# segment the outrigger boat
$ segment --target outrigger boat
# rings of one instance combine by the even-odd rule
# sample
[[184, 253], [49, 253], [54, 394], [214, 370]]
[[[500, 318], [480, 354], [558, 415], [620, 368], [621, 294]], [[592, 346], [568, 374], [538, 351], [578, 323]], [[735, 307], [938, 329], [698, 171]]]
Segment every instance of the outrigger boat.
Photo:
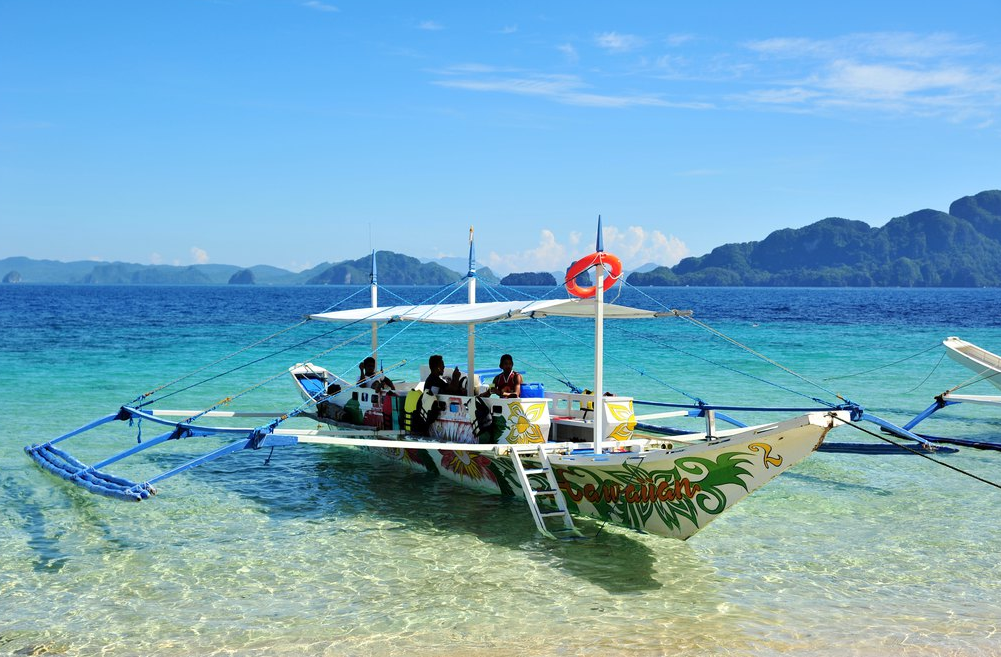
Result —
[[[954, 336], [949, 336], [942, 343], [950, 359], [974, 372], [974, 376], [936, 396], [932, 404], [901, 428], [910, 433], [915, 433], [917, 425], [944, 408], [963, 403], [1001, 407], [1001, 395], [982, 395], [956, 394], [957, 390], [984, 380], [1001, 390], [1001, 356]], [[922, 437], [934, 443], [946, 443], [964, 446], [1001, 451], [1001, 444], [990, 442], [953, 438], [922, 435]]]
[[[141, 501], [155, 494], [160, 481], [238, 450], [297, 445], [326, 445], [359, 447], [412, 468], [435, 473], [471, 489], [523, 498], [540, 533], [551, 538], [582, 538], [574, 518], [588, 517], [630, 529], [687, 540], [731, 506], [815, 452], [831, 429], [854, 418], [861, 411], [852, 404], [786, 411], [806, 411], [775, 422], [722, 429], [716, 426], [730, 408], [698, 403], [685, 408], [604, 393], [604, 322], [691, 317], [690, 311], [668, 309], [656, 311], [604, 302], [604, 294], [621, 280], [621, 262], [602, 248], [600, 218], [596, 252], [574, 263], [567, 276], [571, 299], [477, 302], [475, 256], [470, 231], [469, 273], [461, 283], [468, 289], [467, 303], [379, 306], [373, 253], [372, 306], [312, 314], [309, 320], [372, 329], [372, 355], [380, 348], [377, 328], [399, 322], [467, 326], [466, 389], [434, 395], [417, 382], [382, 391], [363, 387], [309, 361], [288, 368], [303, 403], [285, 413], [218, 411], [231, 397], [200, 412], [151, 409], [148, 392], [108, 416], [47, 442], [24, 448], [42, 468], [91, 492], [119, 499]], [[559, 317], [594, 322], [594, 390], [553, 393], [527, 383], [519, 398], [486, 397], [476, 371], [476, 329], [490, 324]], [[230, 438], [226, 445], [148, 479], [136, 481], [105, 472], [108, 466], [162, 443], [212, 436]], [[57, 444], [115, 421], [141, 421], [165, 426], [163, 433], [92, 465], [83, 464]], [[651, 423], [679, 416], [704, 417], [704, 430], [666, 435]], [[268, 418], [265, 424], [249, 427], [211, 425], [209, 418]], [[595, 287], [581, 288], [573, 283], [578, 273], [594, 268]], [[323, 424], [314, 430], [287, 426], [293, 417], [309, 417]], [[636, 406], [654, 406], [653, 413], [637, 414]]]

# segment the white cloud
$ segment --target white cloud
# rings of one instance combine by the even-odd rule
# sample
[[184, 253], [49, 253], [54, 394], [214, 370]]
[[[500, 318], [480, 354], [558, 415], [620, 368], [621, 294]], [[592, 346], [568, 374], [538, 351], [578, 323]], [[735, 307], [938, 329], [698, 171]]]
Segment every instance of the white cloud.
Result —
[[674, 265], [689, 254], [687, 246], [675, 236], [667, 236], [658, 230], [649, 231], [640, 226], [629, 226], [623, 231], [613, 226], [603, 228], [604, 246], [606, 250], [620, 257], [626, 269], [634, 268], [650, 262], [663, 265]]
[[627, 52], [639, 48], [645, 45], [645, 40], [638, 36], [627, 34], [620, 34], [616, 32], [607, 32], [596, 36], [595, 41], [598, 46], [614, 53]]
[[556, 46], [556, 49], [563, 54], [570, 63], [577, 63], [579, 60], [579, 55], [573, 45], [567, 43]]
[[863, 118], [906, 115], [968, 123], [972, 126], [996, 125], [1001, 109], [1001, 64], [997, 47], [950, 34], [897, 32], [853, 33], [822, 39], [779, 37], [726, 45], [687, 34], [675, 34], [648, 42], [639, 36], [611, 31], [594, 36], [595, 44], [614, 54], [643, 48], [644, 57], [606, 58], [601, 68], [578, 75], [561, 74], [568, 64], [576, 65], [581, 57], [570, 40], [551, 45], [564, 57], [552, 70], [532, 70], [468, 64], [435, 71], [434, 85], [467, 91], [515, 95], [568, 105], [598, 108], [678, 108], [694, 110], [729, 108], [847, 116], [850, 111]]
[[436, 31], [443, 30], [444, 26], [436, 21], [430, 20], [424, 20], [419, 23], [417, 27], [422, 30], [431, 31]]
[[505, 26], [498, 32], [501, 34], [512, 34], [518, 32], [518, 27], [515, 23], [515, 25], [511, 25]]
[[155, 265], [159, 265], [163, 263], [163, 259], [162, 255], [156, 252], [150, 253], [150, 260], [151, 264]]
[[340, 11], [338, 7], [316, 0], [308, 0], [302, 4], [305, 7], [319, 11], [328, 12], [338, 12]]
[[799, 59], [806, 56], [824, 60], [848, 57], [865, 57], [907, 59], [911, 60], [920, 59], [938, 60], [945, 57], [970, 55], [982, 49], [979, 44], [962, 40], [953, 35], [941, 33], [919, 34], [904, 32], [878, 32], [874, 33], [853, 33], [828, 39], [790, 38], [774, 38], [748, 42], [744, 45], [751, 50], [774, 57]]
[[697, 38], [693, 35], [687, 34], [674, 34], [669, 36], [665, 40], [665, 44], [671, 47], [678, 47], [694, 41]]
[[193, 246], [190, 250], [191, 255], [194, 260], [196, 264], [205, 264], [209, 262], [209, 256], [207, 252], [199, 247]]
[[570, 262], [566, 247], [558, 242], [554, 233], [548, 229], [543, 229], [540, 233], [540, 239], [537, 246], [525, 251], [501, 255], [492, 251], [487, 257], [487, 262], [491, 268], [504, 272], [517, 271], [521, 272], [528, 271], [542, 272], [547, 271], [561, 271], [569, 266]]
[[678, 103], [667, 101], [655, 95], [631, 94], [618, 95], [593, 93], [586, 91], [587, 85], [576, 75], [531, 75], [519, 77], [493, 78], [472, 78], [439, 80], [434, 83], [441, 86], [471, 91], [492, 92], [541, 97], [565, 104], [592, 107], [618, 108], [642, 106], [702, 108], [707, 106], [703, 103]]
[[[603, 233], [605, 250], [616, 255], [622, 260], [625, 269], [629, 270], [650, 262], [662, 265], [673, 265], [691, 253], [683, 242], [675, 236], [667, 236], [658, 230], [648, 230], [638, 226], [630, 226], [624, 230], [611, 226], [604, 226]], [[580, 248], [584, 238], [580, 232], [573, 231], [567, 236], [566, 244], [557, 238], [552, 230], [542, 229], [537, 246], [523, 251], [503, 254], [493, 251], [487, 256], [487, 264], [498, 273], [536, 271], [564, 271], [576, 259], [587, 254]]]
[[992, 120], [1001, 108], [1001, 65], [985, 63], [984, 46], [947, 34], [882, 33], [847, 34], [830, 39], [776, 38], [750, 42], [744, 46], [762, 57], [758, 74], [761, 87], [739, 96], [735, 100], [803, 111], [825, 111], [832, 108], [887, 113], [907, 113], [927, 117], [936, 116], [955, 121], [973, 119], [979, 123]]
[[292, 260], [285, 268], [293, 272], [298, 273], [304, 271], [313, 267], [317, 264], [310, 260], [303, 262]]

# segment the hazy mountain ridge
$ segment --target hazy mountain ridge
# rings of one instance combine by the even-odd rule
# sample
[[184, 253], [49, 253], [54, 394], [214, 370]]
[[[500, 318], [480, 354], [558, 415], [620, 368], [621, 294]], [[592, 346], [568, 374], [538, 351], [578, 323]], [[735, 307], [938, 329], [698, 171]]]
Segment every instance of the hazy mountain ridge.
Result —
[[[701, 256], [686, 258], [673, 267], [642, 266], [627, 276], [632, 285], [781, 286], [1001, 287], [1001, 190], [990, 190], [952, 202], [948, 213], [926, 209], [895, 218], [880, 227], [844, 218], [828, 218], [803, 227], [776, 230], [760, 241], [724, 244]], [[363, 285], [369, 283], [370, 255], [356, 259], [322, 264], [298, 273], [265, 264], [247, 268], [222, 264], [175, 266], [114, 262], [37, 260], [20, 256], [0, 259], [0, 277], [9, 284], [225, 285], [230, 284], [281, 285]], [[457, 258], [426, 262], [401, 254], [381, 250], [377, 256], [379, 282], [385, 285], [443, 285], [460, 279], [465, 273], [465, 260]], [[478, 279], [495, 285], [500, 279], [487, 267], [477, 269]], [[461, 272], [440, 264], [462, 261]], [[554, 272], [556, 281], [563, 279], [563, 272]]]
[[840, 218], [827, 218], [802, 228], [776, 230], [761, 241], [725, 244], [702, 256], [686, 258], [673, 267], [659, 267], [647, 273], [632, 273], [627, 280], [632, 285], [785, 286], [912, 287], [1001, 287], [1001, 191], [992, 190], [956, 200], [947, 212], [925, 209], [892, 219], [882, 227], [872, 227], [863, 222]]
[[[0, 259], [0, 276], [10, 277], [9, 283], [112, 285], [263, 285], [344, 284], [357, 285], [368, 284], [372, 257], [368, 256], [336, 263], [325, 262], [298, 273], [268, 265], [245, 267], [222, 264], [176, 266], [172, 265], [146, 265], [135, 263], [91, 261], [62, 262], [49, 260], [36, 260], [20, 256]], [[435, 263], [422, 263], [416, 258], [381, 250], [377, 255], [380, 283], [387, 285], [443, 285], [460, 279], [464, 275]], [[488, 283], [496, 283], [500, 280], [488, 267], [477, 269], [477, 277]]]

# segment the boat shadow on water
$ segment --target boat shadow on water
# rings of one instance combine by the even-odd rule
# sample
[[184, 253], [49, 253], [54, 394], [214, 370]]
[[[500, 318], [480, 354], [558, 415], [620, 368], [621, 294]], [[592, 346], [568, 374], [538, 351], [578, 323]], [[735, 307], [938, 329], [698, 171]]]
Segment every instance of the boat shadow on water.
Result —
[[25, 536], [25, 544], [34, 555], [31, 566], [33, 570], [42, 573], [57, 573], [70, 563], [73, 551], [67, 548], [68, 537], [82, 527], [100, 537], [95, 543], [101, 546], [102, 554], [107, 555], [136, 549], [143, 546], [115, 529], [99, 509], [105, 502], [74, 487], [44, 488], [31, 485], [28, 481], [18, 480], [24, 473], [17, 473], [0, 478], [0, 499], [4, 500], [5, 510], [17, 519]]
[[467, 490], [435, 475], [413, 471], [359, 450], [335, 449], [309, 453], [276, 452], [267, 466], [261, 465], [266, 453], [252, 465], [245, 460], [239, 476], [231, 476], [232, 462], [194, 470], [188, 476], [215, 483], [225, 477], [227, 490], [253, 502], [275, 521], [308, 519], [323, 526], [316, 531], [330, 531], [331, 523], [364, 515], [393, 523], [390, 527], [373, 527], [342, 531], [373, 532], [372, 541], [379, 541], [379, 532], [404, 531], [438, 535], [442, 533], [471, 535], [483, 543], [528, 554], [529, 558], [585, 580], [613, 594], [657, 590], [666, 585], [656, 578], [656, 563], [670, 552], [685, 562], [685, 568], [711, 570], [686, 543], [672, 541], [670, 547], [654, 552], [643, 536], [591, 520], [574, 518], [587, 539], [555, 542], [538, 534], [524, 500]]

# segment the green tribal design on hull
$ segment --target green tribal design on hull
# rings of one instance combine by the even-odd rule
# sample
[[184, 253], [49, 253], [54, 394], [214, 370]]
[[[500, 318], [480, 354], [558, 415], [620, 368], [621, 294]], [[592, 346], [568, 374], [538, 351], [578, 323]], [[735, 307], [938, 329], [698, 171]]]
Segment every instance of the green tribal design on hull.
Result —
[[715, 516], [727, 508], [727, 497], [722, 488], [727, 485], [738, 485], [746, 491], [748, 487], [741, 477], [752, 477], [746, 466], [752, 459], [747, 453], [727, 452], [714, 459], [693, 456], [676, 458], [673, 468], [661, 470], [647, 470], [641, 465], [623, 464], [622, 468], [614, 471], [596, 471], [592, 469], [571, 466], [557, 469], [557, 479], [571, 512], [580, 513], [579, 502], [586, 502], [593, 506], [598, 517], [638, 529], [643, 529], [655, 514], [668, 528], [680, 529], [682, 519], [686, 519], [697, 527], [699, 511]]

